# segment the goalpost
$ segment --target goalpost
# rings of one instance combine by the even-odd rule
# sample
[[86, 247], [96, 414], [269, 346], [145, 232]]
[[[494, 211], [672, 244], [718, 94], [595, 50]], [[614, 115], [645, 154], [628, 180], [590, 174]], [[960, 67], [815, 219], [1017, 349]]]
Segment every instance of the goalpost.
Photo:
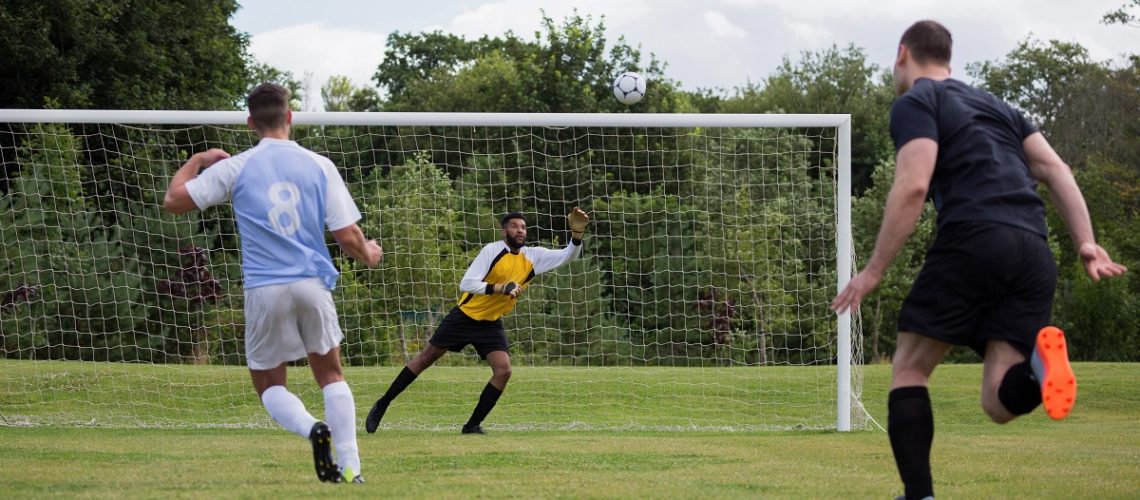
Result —
[[[852, 276], [850, 115], [379, 113], [296, 112], [293, 139], [337, 163], [364, 216], [360, 226], [384, 245], [385, 261], [378, 269], [365, 269], [338, 255], [341, 279], [334, 293], [346, 337], [341, 354], [361, 412], [367, 409], [406, 360], [417, 353], [458, 295], [458, 280], [481, 245], [499, 239], [497, 217], [515, 209], [528, 215], [529, 244], [556, 247], [566, 243], [565, 213], [578, 205], [592, 215], [582, 258], [538, 278], [505, 321], [516, 373], [487, 427], [507, 429], [679, 429], [744, 430], [827, 428], [845, 431], [867, 425], [861, 403], [862, 336], [856, 317], [831, 314], [826, 305]], [[0, 110], [0, 425], [203, 426], [269, 426], [244, 371], [241, 271], [237, 231], [228, 205], [179, 217], [161, 212], [161, 199], [171, 175], [191, 153], [217, 146], [235, 154], [256, 144], [243, 112], [84, 110]], [[489, 373], [471, 350], [443, 358], [392, 406], [384, 428], [446, 428], [461, 425]], [[320, 398], [307, 373], [291, 370], [291, 387], [316, 410]]]

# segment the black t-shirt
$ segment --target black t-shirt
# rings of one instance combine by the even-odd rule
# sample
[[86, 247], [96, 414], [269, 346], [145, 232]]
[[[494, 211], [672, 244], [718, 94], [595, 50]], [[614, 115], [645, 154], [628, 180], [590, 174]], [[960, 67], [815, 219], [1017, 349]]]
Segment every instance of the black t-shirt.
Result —
[[929, 191], [938, 213], [937, 223], [940, 228], [950, 223], [968, 221], [983, 221], [1003, 223], [1047, 236], [1043, 202], [1036, 192], [1036, 179], [1031, 175], [1023, 148], [1024, 139], [1036, 132], [1036, 128], [1016, 110], [988, 93], [955, 80], [937, 81], [920, 77], [909, 91], [895, 101], [891, 109], [890, 130], [897, 150], [915, 138], [929, 138], [938, 142], [938, 153]]

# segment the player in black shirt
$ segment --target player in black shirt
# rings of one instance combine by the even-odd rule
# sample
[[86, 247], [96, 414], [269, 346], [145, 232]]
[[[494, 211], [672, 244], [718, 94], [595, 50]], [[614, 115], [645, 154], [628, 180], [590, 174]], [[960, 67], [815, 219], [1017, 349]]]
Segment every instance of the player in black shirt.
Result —
[[1068, 359], [1063, 332], [1048, 325], [1057, 278], [1056, 262], [1048, 246], [1043, 202], [1036, 193], [1036, 182], [1044, 183], [1068, 228], [1087, 273], [1094, 281], [1126, 272], [1095, 241], [1087, 207], [1070, 170], [1041, 135], [1019, 112], [987, 93], [950, 79], [951, 36], [944, 26], [932, 21], [919, 21], [903, 33], [894, 69], [894, 81], [899, 97], [891, 109], [890, 128], [897, 150], [895, 179], [887, 199], [881, 227], [871, 259], [834, 300], [831, 308], [840, 313], [857, 308], [862, 298], [872, 291], [913, 231], [926, 197], [932, 198], [938, 213], [936, 239], [901, 309], [888, 408], [888, 433], [907, 498], [933, 497], [929, 455], [933, 437], [933, 418], [927, 386], [930, 374], [953, 345], [967, 345], [983, 356], [982, 408], [993, 421], [1002, 424], [1043, 404], [1052, 419], [1065, 418], [1075, 402], [1076, 384]]

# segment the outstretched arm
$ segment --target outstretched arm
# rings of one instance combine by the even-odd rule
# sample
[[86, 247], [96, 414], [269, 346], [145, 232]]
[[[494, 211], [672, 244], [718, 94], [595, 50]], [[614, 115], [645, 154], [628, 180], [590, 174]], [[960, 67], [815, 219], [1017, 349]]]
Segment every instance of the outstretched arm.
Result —
[[1088, 209], [1082, 194], [1069, 167], [1057, 154], [1041, 133], [1037, 132], [1030, 135], [1023, 142], [1023, 148], [1032, 175], [1047, 186], [1054, 205], [1064, 220], [1087, 273], [1096, 282], [1102, 278], [1120, 275], [1127, 270], [1123, 265], [1115, 263], [1103, 248], [1096, 244]]
[[934, 169], [938, 150], [938, 143], [928, 138], [917, 138], [906, 143], [897, 153], [895, 178], [887, 198], [883, 219], [874, 250], [867, 266], [850, 281], [845, 289], [836, 296], [830, 306], [837, 314], [857, 309], [862, 299], [877, 287], [882, 277], [912, 233], [921, 214]]
[[589, 224], [589, 216], [578, 207], [574, 207], [567, 217], [568, 226], [571, 232], [571, 241], [563, 250], [552, 250], [536, 247], [529, 247], [526, 253], [533, 263], [535, 275], [539, 275], [564, 265], [580, 255], [582, 247], [582, 239]]
[[185, 186], [187, 182], [197, 177], [200, 169], [206, 168], [223, 159], [229, 158], [230, 154], [223, 150], [215, 148], [194, 155], [185, 163], [178, 170], [172, 178], [164, 197], [163, 208], [169, 212], [176, 214], [181, 214], [204, 207], [198, 207]]

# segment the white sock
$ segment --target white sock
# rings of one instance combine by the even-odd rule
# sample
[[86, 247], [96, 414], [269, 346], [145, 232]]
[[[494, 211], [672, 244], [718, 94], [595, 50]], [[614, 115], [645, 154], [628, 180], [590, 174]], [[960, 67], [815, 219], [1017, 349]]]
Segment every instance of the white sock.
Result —
[[270, 387], [263, 392], [261, 399], [271, 417], [284, 428], [307, 439], [313, 426], [317, 421], [305, 408], [301, 400], [283, 386], [276, 385]]
[[[345, 381], [340, 381], [325, 386], [322, 391], [324, 395], [326, 421], [329, 425], [338, 463], [342, 470], [351, 469], [354, 474], [361, 474], [360, 461], [356, 436], [356, 410], [353, 394]], [[352, 481], [351, 477], [345, 479]]]

